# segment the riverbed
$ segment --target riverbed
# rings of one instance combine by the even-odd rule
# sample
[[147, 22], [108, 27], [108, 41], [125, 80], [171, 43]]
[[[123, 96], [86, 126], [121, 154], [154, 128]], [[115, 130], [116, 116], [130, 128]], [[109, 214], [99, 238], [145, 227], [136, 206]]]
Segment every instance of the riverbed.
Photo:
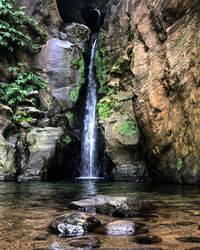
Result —
[[[54, 217], [71, 211], [68, 204], [72, 201], [94, 196], [98, 194], [103, 194], [113, 196], [127, 196], [153, 202], [158, 208], [147, 215], [142, 215], [135, 218], [128, 218], [139, 224], [150, 233], [162, 238], [162, 242], [153, 244], [141, 244], [131, 241], [135, 236], [109, 236], [97, 234], [91, 234], [101, 240], [101, 248], [124, 249], [129, 249], [139, 247], [155, 247], [165, 249], [200, 249], [200, 243], [197, 243], [198, 238], [194, 238], [196, 242], [180, 242], [177, 238], [184, 237], [200, 237], [200, 232], [199, 228], [200, 222], [200, 188], [196, 186], [187, 186], [163, 184], [120, 182], [116, 182], [81, 180], [70, 182], [59, 182], [55, 183], [41, 182], [29, 182], [25, 183], [7, 182], [0, 182], [0, 249], [18, 249], [23, 250], [38, 249], [48, 249], [51, 244], [56, 241], [66, 244], [68, 238], [60, 238], [59, 236], [48, 233], [47, 228], [48, 224]], [[110, 222], [119, 219], [102, 215], [95, 215], [104, 223]]]

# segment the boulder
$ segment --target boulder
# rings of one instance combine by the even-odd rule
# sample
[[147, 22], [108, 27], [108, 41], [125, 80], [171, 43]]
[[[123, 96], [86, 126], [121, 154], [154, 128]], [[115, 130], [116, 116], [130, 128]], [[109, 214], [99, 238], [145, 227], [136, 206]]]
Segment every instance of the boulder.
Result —
[[110, 216], [127, 217], [131, 217], [141, 212], [143, 212], [154, 209], [156, 207], [150, 202], [144, 201], [136, 199], [125, 197], [113, 197], [101, 195], [100, 195], [95, 196], [95, 197], [78, 201], [74, 201], [70, 203], [70, 204], [73, 209], [77, 209], [82, 211], [91, 212], [95, 212], [108, 215]]
[[75, 22], [65, 25], [64, 29], [66, 36], [65, 40], [67, 40], [74, 44], [78, 45], [78, 46], [82, 51], [82, 49], [86, 49], [88, 47], [88, 43], [90, 38], [90, 29], [86, 26], [82, 24], [74, 23]]
[[28, 157], [26, 165], [24, 168], [24, 172], [19, 175], [18, 180], [21, 181], [36, 180], [40, 180], [45, 177], [45, 175], [49, 166], [51, 166], [52, 162], [51, 162], [55, 155], [55, 150], [57, 141], [63, 134], [63, 128], [59, 127], [56, 128], [52, 127], [46, 127], [44, 128], [34, 128], [29, 131], [25, 136], [25, 141], [27, 149], [29, 153], [29, 157]]
[[52, 233], [58, 234], [61, 236], [77, 236], [82, 235], [88, 232], [92, 232], [95, 228], [101, 224], [101, 222], [94, 216], [90, 214], [79, 212], [73, 212], [75, 213], [70, 213], [62, 215], [55, 217], [48, 227], [48, 231]]
[[76, 237], [76, 238], [69, 241], [69, 245], [73, 247], [80, 248], [99, 248], [101, 244], [98, 238], [97, 238], [90, 236], [85, 236], [81, 237]]
[[130, 241], [135, 242], [136, 242], [140, 244], [151, 244], [160, 243], [162, 240], [162, 238], [158, 236], [149, 234], [143, 234], [145, 235], [140, 235], [133, 237], [135, 238]]
[[124, 236], [133, 235], [135, 233], [136, 227], [135, 223], [132, 221], [122, 220], [118, 220], [96, 228], [95, 231], [97, 233], [104, 234], [112, 236]]
[[[138, 151], [140, 136], [136, 120], [133, 109], [133, 93], [129, 92], [123, 92], [121, 91], [116, 94], [102, 98], [98, 103], [99, 109], [99, 114], [100, 120], [99, 120], [105, 140], [106, 144], [106, 152], [112, 161], [115, 165], [112, 171], [112, 177], [116, 180], [122, 180], [129, 179], [137, 181], [142, 178], [145, 174], [145, 164], [141, 156]], [[104, 113], [106, 105], [108, 108], [108, 113]]]
[[11, 120], [13, 116], [13, 113], [11, 109], [7, 106], [0, 103], [0, 180], [10, 180], [14, 178], [16, 173], [15, 160], [15, 151], [14, 147], [11, 143], [7, 142], [5, 138], [4, 139], [4, 134], [11, 123]]

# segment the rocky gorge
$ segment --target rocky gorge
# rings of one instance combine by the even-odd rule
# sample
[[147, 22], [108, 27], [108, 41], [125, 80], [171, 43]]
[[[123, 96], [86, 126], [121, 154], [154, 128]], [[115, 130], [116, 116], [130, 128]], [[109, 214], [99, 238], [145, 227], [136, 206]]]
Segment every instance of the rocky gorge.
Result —
[[[148, 180], [192, 184], [198, 184], [200, 179], [199, 156], [199, 100], [198, 88], [200, 79], [199, 58], [199, 17], [200, 5], [198, 1], [180, 0], [175, 1], [125, 0], [94, 1], [84, 0], [68, 1], [60, 0], [36, 1], [22, 0], [17, 6], [25, 6], [24, 13], [38, 22], [40, 28], [31, 33], [32, 39], [38, 43], [34, 49], [28, 46], [7, 53], [5, 47], [1, 43], [0, 75], [2, 83], [12, 82], [16, 77], [15, 71], [8, 72], [7, 68], [16, 66], [18, 62], [28, 63], [46, 84], [47, 88], [33, 89], [27, 93], [23, 101], [17, 101], [15, 105], [8, 105], [8, 101], [1, 98], [0, 113], [0, 179], [25, 181], [32, 180], [57, 180], [74, 178], [79, 170], [83, 111], [87, 82], [87, 67], [89, 43], [91, 32], [95, 28], [92, 24], [93, 17], [88, 15], [90, 8], [98, 8], [102, 13], [105, 21], [101, 21], [101, 27], [98, 50], [95, 59], [96, 72], [99, 85], [98, 98], [98, 120], [100, 137], [99, 148], [99, 166], [105, 174], [106, 178], [117, 180], [143, 181]], [[30, 27], [25, 24], [24, 31], [29, 31]], [[26, 67], [20, 66], [23, 73]]]

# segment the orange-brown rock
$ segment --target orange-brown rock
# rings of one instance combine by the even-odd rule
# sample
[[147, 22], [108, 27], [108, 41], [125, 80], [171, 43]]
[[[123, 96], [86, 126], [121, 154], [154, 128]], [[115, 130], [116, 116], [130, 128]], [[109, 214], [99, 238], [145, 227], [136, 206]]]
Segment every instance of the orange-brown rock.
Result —
[[[198, 0], [158, 0], [154, 1], [150, 0], [112, 0], [106, 5], [107, 16], [105, 21], [106, 35], [108, 43], [108, 49], [110, 57], [110, 69], [123, 54], [125, 50], [129, 47], [129, 52], [130, 62], [129, 69], [122, 75], [112, 74], [111, 81], [118, 79], [117, 83], [127, 90], [133, 89], [135, 95], [134, 102], [134, 107], [135, 113], [143, 140], [146, 162], [152, 176], [157, 180], [165, 180], [169, 182], [190, 183], [199, 183], [200, 179], [200, 168], [199, 164], [200, 160], [200, 94], [199, 90], [200, 82], [200, 18], [199, 14], [200, 8], [200, 4]], [[127, 73], [130, 79], [127, 82]]]

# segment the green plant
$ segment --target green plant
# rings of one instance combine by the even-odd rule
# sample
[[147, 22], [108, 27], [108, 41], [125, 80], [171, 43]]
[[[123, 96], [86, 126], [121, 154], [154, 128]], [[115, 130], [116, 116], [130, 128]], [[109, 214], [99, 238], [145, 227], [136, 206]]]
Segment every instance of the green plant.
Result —
[[124, 58], [120, 57], [116, 62], [114, 66], [112, 67], [111, 72], [112, 73], [118, 74], [122, 75], [129, 66], [130, 61], [129, 60], [129, 59]]
[[178, 158], [177, 163], [177, 169], [179, 170], [182, 166], [183, 161], [182, 160], [181, 158]]
[[108, 67], [109, 57], [108, 59], [107, 43], [105, 37], [105, 31], [102, 29], [100, 33], [100, 41], [99, 39], [98, 49], [95, 54], [95, 64], [96, 76], [98, 81], [100, 85], [100, 87], [98, 91], [98, 94], [105, 95], [107, 92], [107, 87], [106, 85], [107, 81]]
[[72, 61], [72, 65], [73, 69], [78, 70], [79, 70], [79, 76], [78, 83], [78, 87], [77, 87], [71, 91], [71, 92], [70, 96], [72, 101], [75, 102], [78, 100], [79, 96], [79, 92], [81, 88], [81, 87], [85, 82], [85, 66], [83, 56], [83, 54], [81, 53], [79, 54], [80, 58], [79, 60], [74, 60]]
[[67, 116], [70, 128], [72, 126], [73, 122], [74, 114], [70, 112], [67, 114]]
[[[29, 45], [37, 51], [39, 48], [39, 44], [43, 43], [47, 40], [47, 35], [39, 28], [39, 24], [35, 20], [30, 17], [26, 16], [24, 11], [25, 7], [20, 7], [16, 11], [16, 7], [11, 1], [7, 0], [0, 0], [0, 46], [9, 50], [9, 51], [13, 51], [16, 47], [21, 46], [27, 46]], [[37, 34], [36, 36], [35, 38], [35, 34]]]
[[137, 125], [136, 121], [132, 120], [126, 120], [122, 126], [120, 128], [120, 133], [121, 135], [125, 135], [129, 137], [132, 137], [133, 134], [136, 133]]
[[70, 144], [72, 141], [71, 137], [67, 135], [66, 135], [57, 141], [60, 143], [63, 144]]
[[15, 107], [18, 103], [22, 103], [25, 99], [26, 97], [31, 91], [39, 89], [45, 89], [46, 87], [46, 83], [42, 81], [40, 77], [29, 65], [21, 63], [17, 63], [18, 67], [10, 67], [9, 66], [8, 71], [13, 73], [13, 81], [10, 83], [0, 82], [0, 100], [7, 105], [11, 107]]
[[112, 111], [116, 111], [120, 109], [120, 105], [119, 105], [118, 101], [112, 98], [111, 98], [109, 99], [108, 99], [98, 102], [98, 105], [97, 103], [99, 118], [101, 119], [110, 117], [110, 115], [114, 112]]
[[18, 114], [19, 115], [14, 115], [13, 118], [12, 118], [15, 123], [18, 124], [20, 120], [22, 117], [22, 116]]

